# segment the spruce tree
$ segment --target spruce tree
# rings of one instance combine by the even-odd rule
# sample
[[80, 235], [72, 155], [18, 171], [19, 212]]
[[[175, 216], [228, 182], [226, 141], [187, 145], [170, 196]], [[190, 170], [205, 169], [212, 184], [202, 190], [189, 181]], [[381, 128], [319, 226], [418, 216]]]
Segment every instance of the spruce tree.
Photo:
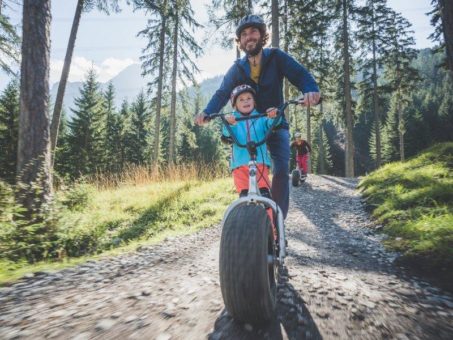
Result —
[[357, 10], [358, 16], [358, 27], [356, 36], [361, 47], [362, 60], [361, 61], [361, 70], [363, 74], [363, 83], [367, 84], [365, 95], [371, 95], [373, 99], [374, 130], [376, 139], [374, 144], [376, 148], [376, 168], [381, 167], [381, 140], [382, 100], [382, 88], [378, 86], [378, 70], [382, 67], [388, 35], [388, 26], [389, 28], [388, 14], [390, 10], [387, 6], [387, 0], [367, 0], [364, 6]]
[[129, 104], [125, 98], [122, 103], [118, 118], [119, 125], [120, 129], [120, 146], [119, 161], [120, 171], [124, 171], [123, 170], [127, 162], [127, 153], [128, 149], [127, 146], [127, 142], [129, 134], [129, 128], [130, 124], [128, 124], [128, 118], [130, 114]]
[[405, 160], [405, 147], [404, 136], [406, 131], [405, 126], [406, 125], [404, 112], [411, 101], [420, 79], [417, 71], [412, 65], [417, 53], [413, 47], [415, 44], [412, 31], [410, 31], [411, 24], [400, 14], [393, 11], [389, 11], [389, 24], [387, 46], [384, 52], [385, 73], [385, 78], [387, 85], [392, 93], [392, 115], [396, 115], [397, 119], [397, 128], [399, 139], [399, 153], [401, 162]]
[[[232, 47], [235, 41], [235, 30], [240, 20], [245, 16], [253, 13], [253, 0], [213, 0], [211, 6], [208, 7], [209, 22], [213, 25], [214, 33], [217, 38], [216, 43], [220, 45], [222, 48], [229, 49]], [[238, 47], [236, 47], [236, 59], [240, 58], [240, 51]], [[232, 38], [225, 38], [230, 37]]]
[[113, 84], [110, 82], [104, 95], [103, 107], [105, 119], [105, 125], [103, 137], [103, 155], [104, 159], [103, 164], [104, 169], [110, 172], [118, 172], [120, 169], [120, 162], [121, 132], [121, 122], [119, 114], [117, 113], [114, 105], [115, 91]]
[[72, 173], [71, 152], [69, 141], [69, 133], [67, 117], [65, 110], [61, 110], [60, 124], [58, 138], [55, 151], [54, 168], [56, 175], [64, 179], [68, 177], [70, 178]]
[[431, 24], [435, 27], [435, 31], [429, 36], [433, 41], [440, 43], [436, 51], [445, 51], [446, 56], [443, 65], [450, 70], [453, 79], [453, 2], [450, 0], [432, 0], [433, 9], [427, 14], [431, 16]]
[[[329, 97], [327, 93], [329, 75], [332, 73], [332, 61], [329, 51], [331, 43], [329, 41], [329, 28], [334, 18], [334, 3], [326, 0], [296, 0], [288, 3], [288, 10], [290, 14], [288, 25], [288, 32], [285, 40], [287, 40], [289, 45], [289, 50], [292, 55], [303, 61], [305, 66], [313, 73], [323, 94], [324, 100]], [[319, 110], [318, 115], [323, 116], [324, 107], [322, 102], [318, 108], [312, 108], [308, 107], [306, 111], [306, 125], [307, 141], [312, 145], [312, 124], [311, 117]]]
[[127, 116], [124, 122], [122, 136], [123, 134], [124, 160], [126, 163], [141, 164], [145, 163], [145, 155], [147, 143], [147, 132], [145, 127], [148, 114], [148, 107], [143, 90], [137, 97], [128, 110], [124, 104], [123, 110], [127, 110], [126, 112]]
[[171, 60], [171, 49], [167, 47], [171, 45], [169, 23], [169, 5], [168, 0], [164, 0], [156, 2], [140, 1], [135, 0], [136, 4], [141, 8], [151, 11], [153, 17], [149, 20], [146, 28], [137, 34], [148, 38], [148, 43], [141, 55], [143, 75], [151, 77], [151, 79], [148, 83], [148, 92], [153, 96], [152, 103], [154, 104], [153, 111], [155, 113], [152, 158], [152, 162], [154, 166], [158, 166], [160, 155], [160, 143], [161, 117], [164, 95], [169, 92], [169, 76], [170, 72], [167, 60]]
[[194, 30], [201, 26], [194, 18], [194, 14], [189, 1], [185, 0], [173, 0], [170, 13], [173, 28], [172, 33], [172, 49], [173, 56], [171, 94], [171, 103], [169, 121], [169, 134], [168, 161], [171, 165], [175, 160], [176, 130], [177, 121], [176, 108], [177, 86], [177, 79], [187, 88], [186, 80], [193, 85], [196, 83], [195, 76], [200, 71], [191, 57], [191, 55], [198, 57], [202, 54], [202, 49], [193, 37]]
[[338, 77], [339, 91], [337, 97], [341, 106], [345, 123], [345, 131], [346, 135], [345, 146], [345, 177], [354, 177], [354, 154], [353, 131], [354, 123], [352, 94], [353, 84], [351, 80], [353, 72], [352, 58], [351, 53], [351, 18], [356, 10], [356, 5], [354, 0], [340, 0], [336, 2], [335, 17], [336, 24], [334, 29], [336, 30], [334, 46], [336, 51], [342, 54], [337, 58], [338, 70], [339, 70]]
[[8, 74], [13, 74], [12, 64], [18, 64], [19, 60], [20, 52], [19, 54], [20, 46], [20, 39], [14, 27], [10, 22], [9, 18], [3, 14], [2, 10], [1, 1], [0, 3], [0, 70], [2, 70]]
[[95, 71], [91, 69], [87, 75], [86, 80], [83, 82], [79, 97], [75, 98], [75, 109], [71, 109], [74, 115], [68, 124], [70, 132], [68, 137], [70, 148], [70, 153], [72, 169], [71, 174], [74, 177], [93, 174], [102, 167], [103, 155], [102, 145], [105, 126], [105, 117], [103, 109], [103, 102], [104, 102]]
[[17, 161], [18, 126], [19, 114], [19, 86], [17, 81], [13, 80], [7, 86], [0, 97], [0, 176], [1, 179], [11, 184], [14, 184]]
[[402, 114], [399, 113], [399, 96], [394, 95], [392, 98], [389, 112], [387, 113], [386, 122], [382, 130], [382, 161], [386, 163], [398, 160], [400, 152], [399, 149], [399, 132], [404, 133], [399, 126], [398, 122], [401, 122]]

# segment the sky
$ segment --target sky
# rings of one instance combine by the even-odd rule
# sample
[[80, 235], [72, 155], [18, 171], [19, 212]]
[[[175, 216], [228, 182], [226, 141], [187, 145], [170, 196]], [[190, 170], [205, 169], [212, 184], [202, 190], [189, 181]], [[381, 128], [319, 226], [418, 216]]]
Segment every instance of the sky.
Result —
[[[82, 81], [88, 69], [92, 67], [96, 70], [99, 76], [99, 81], [106, 82], [131, 64], [140, 62], [141, 49], [145, 46], [146, 42], [143, 38], [137, 37], [137, 33], [145, 28], [147, 20], [146, 13], [139, 11], [133, 12], [132, 8], [125, 5], [123, 0], [122, 5], [122, 12], [109, 15], [94, 10], [89, 13], [83, 13], [80, 24], [69, 77], [69, 81]], [[77, 0], [52, 0], [52, 7], [50, 84], [57, 82], [60, 76]], [[388, 0], [389, 6], [403, 14], [413, 25], [417, 48], [430, 47], [434, 44], [427, 38], [433, 30], [428, 18], [425, 14], [431, 9], [430, 0]], [[195, 37], [204, 44], [205, 54], [196, 61], [201, 73], [196, 77], [199, 81], [217, 75], [225, 73], [235, 58], [235, 49], [223, 50], [207, 39], [206, 30], [202, 29], [195, 32]], [[210, 0], [191, 0], [196, 20], [203, 25], [208, 26], [208, 19], [206, 5]], [[20, 5], [12, 5], [3, 12], [10, 17], [13, 24], [20, 25], [22, 12]], [[8, 80], [4, 73], [0, 73], [0, 91]]]

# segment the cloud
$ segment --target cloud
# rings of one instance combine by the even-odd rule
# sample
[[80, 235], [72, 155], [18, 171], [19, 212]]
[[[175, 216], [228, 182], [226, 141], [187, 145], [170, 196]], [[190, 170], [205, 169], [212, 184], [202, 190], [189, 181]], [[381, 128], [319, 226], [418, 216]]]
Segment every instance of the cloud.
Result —
[[[82, 81], [85, 79], [87, 73], [90, 69], [94, 69], [98, 76], [98, 81], [102, 82], [106, 82], [114, 77], [127, 67], [137, 62], [130, 58], [123, 59], [108, 58], [98, 64], [84, 57], [75, 56], [72, 60], [70, 72], [68, 79], [69, 82]], [[51, 60], [50, 75], [50, 84], [52, 84], [59, 81], [63, 67], [64, 60]]]

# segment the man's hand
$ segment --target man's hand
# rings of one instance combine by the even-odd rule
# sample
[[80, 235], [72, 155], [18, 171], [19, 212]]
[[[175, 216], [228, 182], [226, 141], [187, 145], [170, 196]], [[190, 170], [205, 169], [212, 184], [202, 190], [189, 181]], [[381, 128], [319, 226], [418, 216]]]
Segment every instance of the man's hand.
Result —
[[206, 113], [202, 112], [203, 113], [197, 114], [194, 118], [194, 122], [196, 125], [201, 126], [205, 125], [207, 123], [206, 119], [208, 115]]
[[305, 92], [303, 99], [300, 103], [302, 105], [307, 106], [311, 106], [316, 105], [319, 103], [320, 99], [321, 96], [319, 92], [307, 92], [306, 94]]
[[237, 123], [234, 115], [230, 114], [226, 114], [228, 115], [225, 115], [225, 118], [227, 122], [231, 125], [235, 125]]
[[272, 119], [276, 117], [278, 113], [278, 112], [277, 108], [273, 107], [272, 108], [268, 108], [266, 111], [268, 117]]

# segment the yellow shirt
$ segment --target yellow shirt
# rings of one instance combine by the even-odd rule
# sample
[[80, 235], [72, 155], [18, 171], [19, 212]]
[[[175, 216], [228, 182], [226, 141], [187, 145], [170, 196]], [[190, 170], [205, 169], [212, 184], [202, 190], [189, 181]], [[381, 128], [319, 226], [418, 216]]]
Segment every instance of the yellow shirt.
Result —
[[250, 66], [250, 76], [253, 81], [258, 84], [261, 70], [261, 64], [259, 63], [257, 63], [255, 67], [253, 64], [253, 62], [249, 62]]

